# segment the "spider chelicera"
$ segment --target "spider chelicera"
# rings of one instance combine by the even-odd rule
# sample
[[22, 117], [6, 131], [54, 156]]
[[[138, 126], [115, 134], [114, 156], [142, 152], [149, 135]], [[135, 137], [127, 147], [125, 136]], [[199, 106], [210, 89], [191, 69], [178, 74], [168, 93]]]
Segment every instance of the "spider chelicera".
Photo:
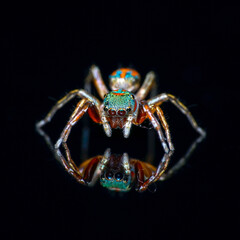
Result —
[[[159, 179], [162, 175], [167, 167], [170, 157], [174, 151], [174, 147], [171, 138], [169, 127], [160, 106], [164, 102], [169, 101], [175, 105], [188, 119], [193, 128], [203, 137], [206, 135], [205, 131], [199, 126], [186, 106], [173, 95], [166, 93], [162, 93], [148, 100], [144, 100], [152, 88], [156, 88], [155, 79], [155, 73], [151, 71], [146, 76], [140, 88], [140, 75], [136, 70], [129, 68], [121, 68], [113, 72], [110, 76], [110, 85], [111, 91], [108, 90], [102, 78], [99, 68], [96, 66], [92, 66], [86, 79], [86, 83], [93, 81], [95, 87], [99, 95], [103, 101], [102, 103], [94, 96], [84, 89], [78, 89], [71, 91], [65, 96], [57, 102], [43, 120], [39, 121], [36, 126], [39, 132], [43, 135], [41, 128], [52, 119], [57, 110], [61, 108], [68, 102], [75, 97], [79, 97], [80, 100], [55, 145], [55, 149], [56, 153], [60, 154], [59, 149], [61, 145], [66, 143], [71, 130], [81, 117], [87, 112], [92, 120], [97, 123], [102, 124], [105, 132], [109, 138], [112, 134], [112, 129], [119, 128], [123, 129], [123, 136], [128, 139], [132, 124], [136, 125], [140, 125], [147, 119], [151, 122], [152, 126], [156, 130], [165, 153], [157, 168], [148, 179], [144, 181], [139, 190], [144, 190], [153, 182]], [[78, 170], [74, 168], [72, 163], [67, 165], [65, 161], [64, 165], [67, 170], [74, 172]], [[129, 164], [123, 164], [126, 174], [129, 174]], [[100, 162], [104, 166], [107, 164], [106, 157]], [[135, 168], [144, 167], [140, 165]], [[161, 126], [163, 127], [165, 134], [163, 132]]]

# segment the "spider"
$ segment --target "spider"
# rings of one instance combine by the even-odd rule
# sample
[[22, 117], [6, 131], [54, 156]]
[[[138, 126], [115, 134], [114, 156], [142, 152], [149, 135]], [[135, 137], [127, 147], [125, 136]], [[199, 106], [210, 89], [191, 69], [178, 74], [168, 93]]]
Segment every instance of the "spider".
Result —
[[[114, 71], [110, 76], [110, 85], [111, 91], [108, 90], [102, 78], [101, 73], [98, 66], [92, 65], [85, 81], [88, 85], [92, 80], [97, 91], [103, 102], [84, 89], [80, 89], [72, 90], [55, 104], [45, 118], [36, 124], [37, 129], [41, 134], [41, 128], [51, 120], [55, 113], [74, 97], [78, 97], [81, 99], [74, 110], [55, 145], [56, 152], [58, 151], [62, 143], [66, 143], [72, 128], [87, 111], [92, 120], [97, 123], [102, 124], [105, 132], [109, 138], [112, 134], [112, 129], [119, 128], [123, 129], [123, 136], [128, 139], [132, 124], [136, 125], [140, 125], [147, 119], [149, 120], [156, 131], [162, 146], [166, 155], [170, 156], [174, 151], [174, 147], [171, 138], [169, 127], [160, 106], [164, 102], [169, 101], [175, 105], [187, 118], [194, 129], [203, 137], [206, 135], [205, 131], [199, 126], [187, 107], [174, 96], [167, 93], [162, 93], [148, 100], [144, 100], [151, 90], [156, 88], [155, 77], [155, 73], [152, 71], [147, 74], [140, 88], [140, 75], [136, 70], [129, 68], [121, 68]], [[163, 157], [153, 175], [142, 185], [143, 190], [151, 183], [157, 180], [163, 173], [169, 162]], [[163, 127], [165, 134], [163, 132], [161, 126]]]

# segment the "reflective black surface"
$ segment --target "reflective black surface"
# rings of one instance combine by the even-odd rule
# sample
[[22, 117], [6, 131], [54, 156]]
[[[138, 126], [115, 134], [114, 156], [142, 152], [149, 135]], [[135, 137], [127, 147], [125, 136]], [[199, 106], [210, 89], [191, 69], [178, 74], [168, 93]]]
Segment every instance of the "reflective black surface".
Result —
[[[118, 0], [110, 5], [103, 3], [90, 3], [74, 9], [63, 8], [54, 12], [37, 8], [27, 11], [23, 7], [17, 12], [10, 11], [5, 18], [3, 46], [6, 56], [3, 61], [4, 73], [2, 92], [8, 94], [2, 104], [7, 106], [2, 133], [4, 144], [2, 148], [2, 169], [4, 197], [3, 210], [4, 222], [2, 233], [10, 239], [17, 236], [51, 239], [62, 238], [124, 238], [129, 237], [143, 239], [207, 239], [234, 234], [239, 220], [239, 185], [237, 169], [240, 155], [240, 145], [238, 132], [239, 88], [237, 84], [239, 80], [239, 12], [237, 6], [225, 6], [217, 5], [212, 2], [188, 4], [173, 1], [162, 5], [138, 2], [125, 5]], [[106, 83], [109, 74], [119, 66], [133, 67], [137, 69], [143, 78], [148, 71], [153, 70], [158, 74], [158, 92], [168, 92], [175, 95], [187, 105], [198, 122], [207, 132], [207, 137], [198, 147], [186, 165], [177, 175], [165, 182], [157, 183], [148, 191], [140, 194], [134, 191], [124, 194], [112, 193], [99, 186], [91, 188], [82, 186], [69, 176], [55, 159], [43, 140], [35, 131], [35, 123], [44, 117], [56, 101], [70, 90], [83, 87], [83, 81], [91, 64], [99, 65]], [[114, 153], [127, 152], [130, 157], [144, 160], [146, 153], [148, 125], [143, 128], [133, 127], [129, 139], [124, 139], [121, 130], [115, 130], [111, 139], [106, 137], [101, 126], [94, 123], [89, 119], [90, 133], [89, 157], [101, 154], [110, 146]], [[176, 151], [172, 157], [173, 162], [180, 158], [197, 135], [182, 114], [170, 104], [166, 103], [163, 108], [170, 126]], [[73, 101], [63, 108], [45, 129], [55, 142], [77, 102]], [[74, 159], [80, 163], [81, 153], [81, 137], [83, 121], [72, 129], [69, 144]], [[157, 141], [156, 146], [156, 165], [163, 152], [161, 146]]]

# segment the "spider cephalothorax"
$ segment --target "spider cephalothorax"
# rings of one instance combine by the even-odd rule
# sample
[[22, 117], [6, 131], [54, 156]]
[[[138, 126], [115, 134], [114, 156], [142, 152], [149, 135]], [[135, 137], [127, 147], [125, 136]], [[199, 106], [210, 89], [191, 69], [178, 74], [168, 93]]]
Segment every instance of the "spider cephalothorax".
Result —
[[[77, 97], [81, 98], [63, 131], [55, 146], [56, 151], [58, 151], [62, 143], [66, 143], [69, 135], [72, 128], [83, 115], [88, 112], [91, 119], [97, 123], [102, 124], [105, 132], [108, 137], [111, 137], [113, 128], [123, 128], [123, 135], [125, 138], [129, 137], [130, 131], [132, 124], [139, 125], [148, 118], [157, 133], [164, 150], [165, 154], [172, 153], [174, 150], [168, 125], [160, 106], [164, 102], [169, 101], [177, 107], [187, 118], [192, 126], [201, 136], [205, 137], [205, 131], [199, 126], [186, 106], [182, 103], [173, 95], [166, 93], [162, 93], [148, 100], [144, 100], [152, 89], [156, 87], [154, 71], [147, 74], [143, 83], [140, 88], [140, 75], [136, 70], [129, 68], [119, 68], [110, 75], [110, 87], [112, 91], [109, 92], [102, 78], [99, 68], [95, 66], [92, 66], [86, 79], [86, 86], [89, 86], [90, 82], [93, 81], [99, 95], [103, 101], [102, 103], [88, 91], [83, 89], [77, 89], [70, 92], [64, 97], [57, 102], [44, 119], [37, 123], [37, 128], [41, 134], [41, 127], [51, 120], [55, 113], [60, 108], [73, 98], [77, 96]], [[151, 178], [151, 180], [145, 181], [145, 188], [152, 182], [156, 181], [163, 174], [169, 161], [162, 159], [157, 169]], [[90, 89], [90, 87], [86, 87], [86, 89]]]
[[111, 155], [109, 153], [109, 157], [105, 160], [107, 161], [101, 165], [101, 170], [100, 183], [102, 186], [107, 188], [111, 190], [124, 191], [129, 191], [131, 188], [132, 181], [132, 177], [129, 160], [127, 154], [119, 155], [115, 154]]
[[119, 89], [110, 92], [106, 94], [103, 102], [103, 107], [104, 113], [107, 119], [111, 126], [111, 128], [123, 128], [125, 125], [128, 116], [132, 115], [135, 119], [137, 115], [138, 105], [138, 101], [135, 100], [134, 94], [130, 92], [123, 89]]

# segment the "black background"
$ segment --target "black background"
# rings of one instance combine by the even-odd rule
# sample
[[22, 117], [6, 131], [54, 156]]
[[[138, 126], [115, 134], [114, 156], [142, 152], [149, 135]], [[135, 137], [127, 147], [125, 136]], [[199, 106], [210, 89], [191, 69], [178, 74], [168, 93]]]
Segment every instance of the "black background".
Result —
[[[131, 1], [125, 4], [121, 1], [114, 1], [110, 4], [102, 1], [81, 4], [77, 7], [58, 6], [52, 9], [41, 6], [15, 6], [3, 18], [3, 48], [6, 55], [2, 63], [4, 76], [2, 88], [7, 94], [2, 103], [7, 109], [1, 131], [4, 141], [2, 149], [2, 163], [8, 163], [2, 170], [4, 195], [2, 232], [7, 239], [23, 236], [32, 239], [91, 238], [188, 239], [215, 239], [221, 236], [231, 237], [239, 225], [239, 193], [238, 176], [235, 172], [240, 156], [240, 147], [237, 120], [239, 107], [237, 103], [240, 91], [238, 86], [240, 61], [239, 9], [236, 5], [198, 1], [190, 2], [171, 1], [160, 4], [153, 1]], [[98, 65], [106, 82], [109, 74], [119, 66], [131, 66], [137, 69], [143, 78], [148, 71], [153, 70], [157, 73], [158, 92], [169, 92], [180, 98], [189, 108], [199, 123], [207, 132], [207, 137], [198, 147], [185, 167], [171, 180], [155, 184], [156, 191], [147, 191], [140, 194], [134, 191], [121, 195], [111, 193], [99, 186], [89, 188], [82, 186], [72, 179], [56, 161], [43, 140], [35, 131], [35, 123], [43, 118], [53, 104], [70, 90], [83, 87], [83, 80], [92, 64]], [[128, 152], [130, 156], [143, 160], [146, 153], [146, 135], [148, 129], [133, 127], [129, 140], [123, 139], [121, 131], [115, 130], [111, 141], [105, 136], [101, 126], [91, 122], [90, 156], [102, 154], [107, 147], [111, 147], [115, 153]], [[169, 123], [176, 151], [172, 161], [178, 160], [197, 135], [183, 116], [169, 104], [165, 104], [163, 108]], [[55, 142], [77, 102], [73, 101], [60, 111], [49, 125], [45, 128]], [[75, 158], [79, 156], [81, 128], [80, 122], [73, 130], [69, 142]], [[160, 144], [157, 145], [159, 157], [163, 153]]]

